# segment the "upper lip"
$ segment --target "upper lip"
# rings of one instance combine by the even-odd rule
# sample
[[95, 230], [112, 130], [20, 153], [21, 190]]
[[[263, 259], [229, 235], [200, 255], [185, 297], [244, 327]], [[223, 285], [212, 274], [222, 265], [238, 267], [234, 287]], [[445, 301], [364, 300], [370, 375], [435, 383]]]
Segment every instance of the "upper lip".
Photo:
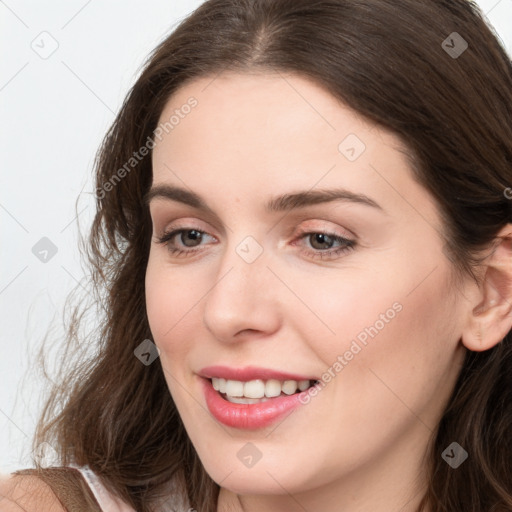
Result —
[[276, 370], [252, 366], [248, 366], [241, 368], [237, 368], [219, 365], [202, 368], [198, 373], [201, 377], [210, 378], [223, 378], [227, 380], [235, 380], [244, 382], [258, 379], [265, 380], [275, 379], [280, 381], [291, 380], [299, 381], [306, 380], [317, 380], [316, 377], [305, 375], [292, 374], [287, 372]]

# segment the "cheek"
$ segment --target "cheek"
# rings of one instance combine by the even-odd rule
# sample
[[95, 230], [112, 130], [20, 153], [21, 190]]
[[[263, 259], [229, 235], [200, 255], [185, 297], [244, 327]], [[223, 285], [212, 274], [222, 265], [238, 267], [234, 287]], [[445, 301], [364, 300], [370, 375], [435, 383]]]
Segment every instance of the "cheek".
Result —
[[326, 336], [320, 347], [324, 354], [341, 353], [350, 349], [354, 342], [361, 348], [358, 359], [371, 347], [377, 358], [384, 356], [383, 351], [400, 352], [409, 348], [422, 352], [434, 351], [443, 346], [448, 333], [456, 330], [456, 309], [451, 282], [451, 265], [441, 257], [434, 244], [421, 247], [424, 255], [421, 259], [413, 257], [415, 252], [411, 248], [421, 245], [419, 241], [370, 261], [359, 263], [357, 268], [345, 268], [338, 278], [327, 274], [319, 279], [308, 279], [306, 284], [298, 292], [318, 315], [324, 325], [322, 331]]
[[[187, 322], [187, 318], [193, 313], [194, 304], [198, 303], [200, 296], [195, 286], [186, 286], [180, 276], [179, 270], [173, 270], [157, 259], [150, 256], [146, 272], [145, 287], [145, 293], [146, 307], [149, 325], [155, 342], [162, 352], [162, 360], [167, 352], [187, 347], [181, 332]], [[170, 345], [175, 340], [174, 346]]]
[[384, 420], [399, 427], [401, 420], [409, 417], [413, 422], [416, 414], [422, 417], [427, 425], [435, 425], [439, 404], [446, 398], [445, 393], [449, 392], [456, 367], [454, 363], [458, 337], [454, 320], [457, 314], [448, 286], [448, 273], [439, 268], [438, 272], [413, 291], [414, 286], [403, 288], [403, 281], [394, 292], [375, 293], [367, 298], [363, 313], [356, 311], [351, 315], [346, 313], [344, 320], [351, 327], [347, 338], [343, 337], [341, 341], [345, 354], [352, 358], [342, 369], [343, 388], [336, 391], [343, 395], [344, 405], [355, 411], [359, 411], [360, 417], [354, 421], [363, 425]]
[[337, 276], [335, 268], [326, 273], [307, 278], [294, 279], [292, 275], [286, 276], [287, 282], [293, 283], [294, 293], [301, 299], [302, 304], [290, 301], [283, 309], [287, 322], [292, 319], [296, 330], [301, 333], [303, 339], [314, 345], [314, 349], [318, 357], [329, 367], [336, 361], [338, 355], [342, 355], [352, 348], [352, 354], [348, 354], [348, 358], [353, 358], [355, 351], [361, 356], [363, 349], [369, 346], [371, 340], [381, 339], [384, 335], [403, 313], [402, 296], [399, 290], [390, 285], [384, 273], [379, 274], [366, 270], [341, 269]]
[[356, 278], [345, 277], [335, 280], [326, 276], [297, 283], [295, 290], [310, 310], [287, 307], [287, 313], [295, 319], [295, 328], [302, 333], [319, 359], [325, 366], [324, 379], [334, 381], [333, 375], [343, 375], [343, 385], [353, 397], [368, 392], [368, 399], [376, 389], [385, 387], [379, 378], [401, 393], [401, 397], [416, 401], [422, 387], [434, 389], [435, 384], [448, 372], [458, 340], [456, 320], [457, 312], [451, 293], [449, 266], [440, 261], [435, 271], [431, 273], [432, 265], [425, 261], [414, 268], [399, 265], [394, 268], [388, 267], [386, 272], [355, 272]]

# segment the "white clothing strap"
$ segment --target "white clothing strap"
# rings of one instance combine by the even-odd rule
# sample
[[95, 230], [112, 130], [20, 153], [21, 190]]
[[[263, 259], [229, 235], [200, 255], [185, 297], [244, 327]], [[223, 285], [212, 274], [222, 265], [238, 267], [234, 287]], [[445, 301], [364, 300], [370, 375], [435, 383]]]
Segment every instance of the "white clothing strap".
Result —
[[71, 463], [69, 466], [79, 471], [89, 486], [100, 507], [103, 512], [135, 512], [135, 510], [118, 498], [112, 495], [104, 486], [96, 474], [87, 466], [78, 466]]

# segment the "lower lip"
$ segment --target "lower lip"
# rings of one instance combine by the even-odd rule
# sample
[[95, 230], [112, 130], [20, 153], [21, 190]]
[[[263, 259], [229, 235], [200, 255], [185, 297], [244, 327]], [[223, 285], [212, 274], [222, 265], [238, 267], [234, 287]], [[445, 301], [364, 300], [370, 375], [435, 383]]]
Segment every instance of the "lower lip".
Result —
[[267, 401], [253, 404], [240, 404], [232, 403], [222, 398], [218, 391], [214, 389], [210, 380], [202, 378], [207, 407], [213, 416], [221, 423], [227, 426], [240, 429], [256, 429], [263, 428], [270, 425], [281, 417], [285, 415], [303, 404], [300, 400], [301, 396], [307, 394], [307, 390], [303, 392], [287, 396], [282, 396], [271, 398]]

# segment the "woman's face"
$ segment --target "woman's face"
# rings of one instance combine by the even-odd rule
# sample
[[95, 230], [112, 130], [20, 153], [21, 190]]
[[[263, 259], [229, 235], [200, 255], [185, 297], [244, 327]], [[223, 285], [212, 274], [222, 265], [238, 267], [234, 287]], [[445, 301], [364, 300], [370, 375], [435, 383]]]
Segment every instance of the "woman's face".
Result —
[[[225, 74], [189, 82], [171, 98], [160, 118], [161, 125], [173, 118], [159, 134], [153, 156], [153, 191], [150, 207], [154, 230], [146, 276], [147, 313], [168, 386], [189, 435], [207, 472], [221, 487], [243, 495], [272, 495], [292, 507], [324, 504], [354, 504], [370, 490], [379, 501], [388, 494], [403, 505], [424, 465], [421, 460], [455, 383], [465, 351], [460, 341], [464, 314], [463, 282], [456, 292], [452, 278], [452, 267], [443, 250], [440, 215], [429, 193], [415, 181], [399, 139], [363, 120], [317, 85], [294, 74]], [[240, 393], [269, 398], [261, 403], [240, 403]], [[314, 389], [293, 394], [296, 389], [317, 380]], [[182, 230], [161, 244], [156, 239], [178, 229]]]

